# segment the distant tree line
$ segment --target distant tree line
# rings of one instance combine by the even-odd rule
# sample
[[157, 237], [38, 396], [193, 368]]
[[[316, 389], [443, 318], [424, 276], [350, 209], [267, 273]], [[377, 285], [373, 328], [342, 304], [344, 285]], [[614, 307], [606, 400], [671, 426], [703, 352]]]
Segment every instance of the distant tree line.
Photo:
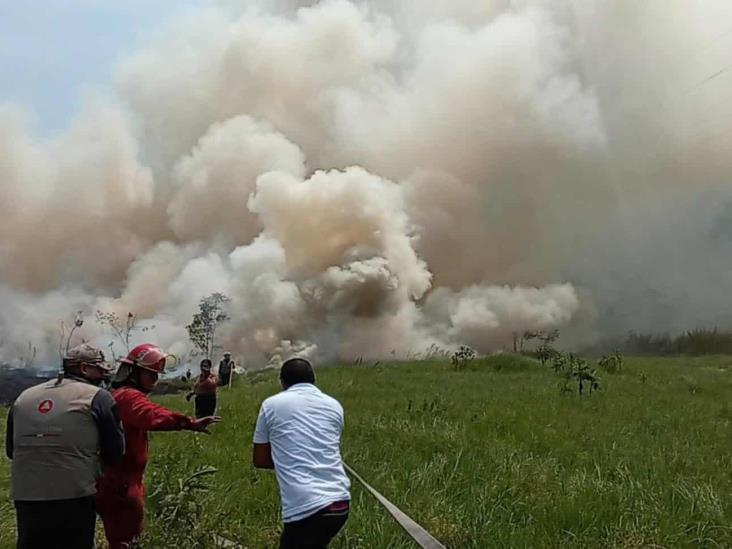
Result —
[[588, 350], [589, 353], [598, 354], [609, 349], [617, 350], [627, 355], [673, 355], [677, 354], [696, 355], [721, 354], [732, 354], [732, 330], [722, 330], [716, 328], [700, 328], [686, 331], [680, 334], [673, 336], [668, 333], [655, 334], [630, 331], [624, 339], [602, 341]]

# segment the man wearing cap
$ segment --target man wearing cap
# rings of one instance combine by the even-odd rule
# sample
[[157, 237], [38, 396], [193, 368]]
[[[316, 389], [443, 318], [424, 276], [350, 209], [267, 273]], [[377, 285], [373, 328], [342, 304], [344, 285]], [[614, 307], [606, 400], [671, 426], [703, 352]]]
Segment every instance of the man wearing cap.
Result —
[[69, 350], [62, 361], [62, 372], [58, 378], [30, 388], [21, 393], [14, 403], [7, 418], [6, 454], [12, 460], [11, 477], [11, 498], [15, 503], [17, 519], [17, 549], [52, 547], [85, 549], [94, 547], [96, 481], [104, 465], [112, 464], [121, 458], [124, 452], [124, 436], [114, 399], [108, 391], [98, 386], [110, 377], [112, 368], [105, 360], [102, 351], [86, 343]]
[[231, 359], [231, 353], [227, 351], [224, 354], [224, 358], [220, 361], [219, 366], [218, 375], [221, 386], [229, 386], [231, 377], [235, 364]]
[[221, 419], [217, 415], [194, 419], [149, 401], [148, 395], [156, 385], [159, 375], [164, 372], [167, 356], [157, 345], [143, 344], [136, 347], [122, 360], [113, 385], [113, 393], [125, 431], [125, 454], [119, 462], [105, 468], [104, 473], [98, 484], [97, 508], [105, 527], [105, 533], [110, 549], [126, 549], [142, 531], [144, 514], [144, 492], [143, 479], [148, 459], [148, 431], [176, 431], [185, 430], [209, 433], [208, 427]]
[[344, 469], [340, 451], [340, 440], [344, 424], [344, 412], [339, 402], [321, 391], [315, 385], [315, 375], [309, 362], [301, 357], [287, 360], [281, 367], [280, 378], [283, 391], [266, 399], [262, 404], [256, 424], [253, 442], [253, 463], [256, 468], [274, 469], [280, 490], [284, 526], [280, 541], [280, 549], [324, 549], [344, 525], [349, 515], [350, 483]]

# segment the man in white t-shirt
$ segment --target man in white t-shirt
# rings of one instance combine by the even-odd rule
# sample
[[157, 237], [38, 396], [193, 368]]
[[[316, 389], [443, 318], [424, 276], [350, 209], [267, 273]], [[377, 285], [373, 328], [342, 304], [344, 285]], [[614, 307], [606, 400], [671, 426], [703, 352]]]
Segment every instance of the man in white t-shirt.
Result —
[[346, 522], [349, 513], [350, 483], [344, 469], [340, 451], [340, 439], [344, 424], [344, 412], [339, 402], [321, 391], [315, 386], [315, 377], [311, 364], [303, 358], [293, 358], [284, 363], [280, 372], [280, 380], [284, 391], [266, 399], [262, 404], [257, 421], [253, 442], [253, 463], [256, 468], [274, 469], [280, 488], [284, 526], [279, 549], [324, 549]]

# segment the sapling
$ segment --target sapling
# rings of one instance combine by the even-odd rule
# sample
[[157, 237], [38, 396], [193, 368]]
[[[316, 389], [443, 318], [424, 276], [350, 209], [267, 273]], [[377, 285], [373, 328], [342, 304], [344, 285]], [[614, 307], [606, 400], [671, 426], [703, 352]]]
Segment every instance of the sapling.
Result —
[[217, 329], [221, 323], [228, 321], [230, 317], [225, 310], [227, 304], [232, 300], [225, 295], [217, 292], [201, 299], [199, 303], [199, 311], [193, 315], [191, 323], [186, 326], [191, 342], [202, 352], [205, 358], [212, 359], [214, 352], [217, 347], [215, 343], [215, 337]]

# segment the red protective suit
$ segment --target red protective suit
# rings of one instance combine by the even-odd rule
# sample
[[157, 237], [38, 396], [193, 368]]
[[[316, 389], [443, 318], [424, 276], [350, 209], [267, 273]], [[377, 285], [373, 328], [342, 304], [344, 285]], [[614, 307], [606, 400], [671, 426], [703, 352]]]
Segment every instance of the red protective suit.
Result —
[[150, 401], [145, 393], [133, 387], [123, 387], [113, 391], [119, 415], [125, 431], [125, 454], [119, 462], [105, 468], [103, 476], [97, 484], [97, 510], [103, 522], [110, 549], [124, 549], [143, 530], [144, 502], [143, 476], [148, 460], [148, 431], [168, 431], [188, 429], [193, 421], [183, 414], [169, 410]]

